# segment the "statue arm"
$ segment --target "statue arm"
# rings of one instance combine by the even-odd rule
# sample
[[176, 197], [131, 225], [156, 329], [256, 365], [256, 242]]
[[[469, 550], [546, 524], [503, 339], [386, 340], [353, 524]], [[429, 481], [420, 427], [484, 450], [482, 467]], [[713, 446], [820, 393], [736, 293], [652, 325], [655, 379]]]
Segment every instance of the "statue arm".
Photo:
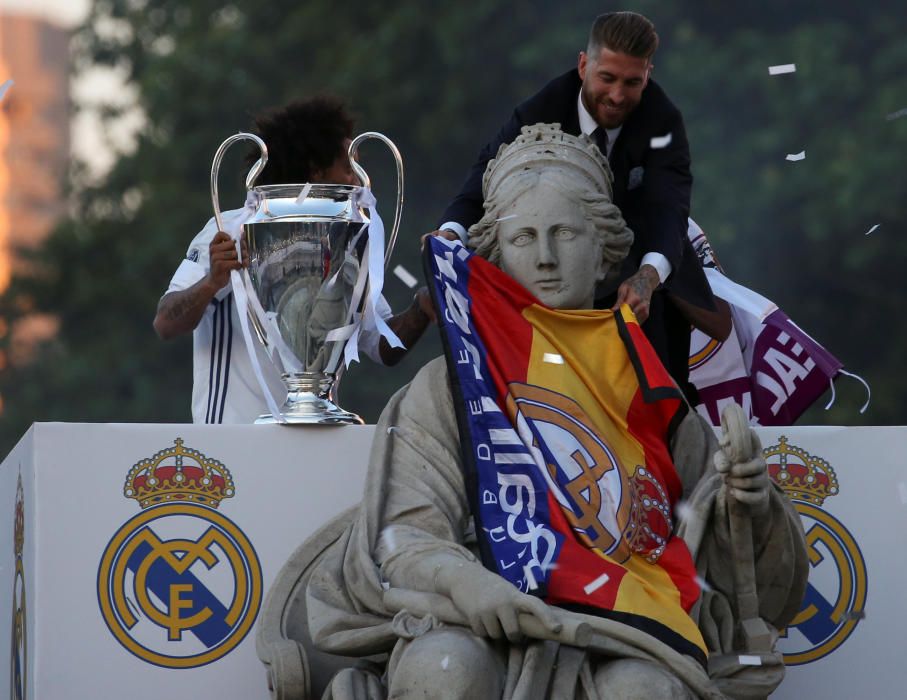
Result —
[[[672, 441], [672, 452], [678, 472], [684, 485], [684, 507], [680, 509], [678, 533], [687, 543], [701, 576], [721, 595], [734, 602], [734, 574], [730, 565], [731, 557], [730, 515], [725, 477], [715, 469], [714, 456], [720, 448], [713, 430], [699, 415], [692, 411], [681, 423]], [[787, 624], [797, 612], [804, 592], [808, 573], [805, 540], [799, 516], [788, 499], [779, 488], [769, 481], [765, 490], [765, 506], [752, 515], [752, 531], [755, 580], [759, 603], [759, 615], [775, 627], [780, 628]]]
[[[380, 452], [391, 456], [384, 463], [388, 474], [387, 487], [381, 511], [382, 529], [374, 550], [374, 557], [389, 591], [414, 591], [426, 594], [422, 601], [436, 600], [432, 614], [445, 621], [470, 627], [478, 636], [516, 640], [527, 631], [520, 615], [529, 615], [541, 624], [532, 626], [539, 633], [560, 631], [562, 624], [542, 600], [524, 594], [495, 573], [485, 568], [469, 548], [471, 517], [459, 454], [459, 435], [443, 362], [435, 361], [418, 374], [401, 402], [396, 425], [387, 427]], [[385, 596], [385, 601], [406, 599], [392, 594]]]

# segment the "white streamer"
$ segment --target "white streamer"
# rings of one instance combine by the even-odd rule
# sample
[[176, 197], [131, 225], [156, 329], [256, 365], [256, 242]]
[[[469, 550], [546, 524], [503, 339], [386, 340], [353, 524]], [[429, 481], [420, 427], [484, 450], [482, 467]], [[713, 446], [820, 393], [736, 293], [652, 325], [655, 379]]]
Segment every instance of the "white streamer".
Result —
[[295, 201], [295, 204], [300, 204], [304, 202], [308, 195], [312, 187], [312, 183], [306, 183], [301, 190], [300, 193]]
[[[846, 371], [842, 369], [838, 369], [839, 374], [853, 378], [859, 381], [867, 391], [867, 400], [861, 408], [859, 412], [861, 414], [865, 413], [871, 401], [871, 389], [867, 382], [860, 376]], [[825, 407], [825, 410], [829, 410], [835, 401], [836, 396], [833, 378], [829, 380], [832, 393], [832, 395], [829, 401]]]
[[0, 101], [2, 101], [6, 94], [9, 89], [14, 85], [14, 81], [11, 79], [7, 79], [0, 87]]
[[[238, 270], [231, 270], [231, 285], [236, 305], [243, 337], [255, 375], [263, 394], [267, 406], [275, 420], [281, 423], [287, 422], [281, 411], [277, 402], [271, 393], [264, 378], [249, 325], [249, 299], [253, 298], [257, 300], [257, 296], [248, 294], [242, 277]], [[253, 192], [249, 192], [243, 211], [230, 223], [226, 232], [235, 241], [238, 256], [242, 261], [241, 236], [242, 225], [254, 216], [260, 198]], [[265, 327], [266, 318], [258, 318], [259, 322]]]
[[867, 400], [859, 411], [862, 415], [867, 409], [871, 400], [871, 390], [867, 382], [860, 376], [841, 369], [838, 373], [858, 380], [863, 385], [867, 393]]
[[836, 393], [834, 383], [834, 377], [830, 377], [829, 380], [831, 392], [831, 396], [828, 402], [824, 408], [826, 411], [830, 409], [834, 403], [836, 399]]
[[[383, 288], [385, 260], [385, 230], [383, 222], [377, 210], [376, 200], [369, 188], [362, 187], [354, 198], [354, 210], [361, 206], [368, 209], [370, 221], [368, 225], [368, 238], [363, 256], [368, 266], [360, 266], [360, 273], [356, 283], [357, 291], [367, 278], [364, 310], [358, 315], [359, 295], [354, 292], [351, 308], [353, 319], [352, 328], [344, 350], [344, 359], [347, 367], [354, 361], [359, 361], [358, 350], [358, 339], [362, 330], [378, 332], [393, 348], [404, 348], [403, 343], [391, 329], [377, 311], [377, 305]], [[341, 334], [347, 332], [342, 329], [334, 329]]]

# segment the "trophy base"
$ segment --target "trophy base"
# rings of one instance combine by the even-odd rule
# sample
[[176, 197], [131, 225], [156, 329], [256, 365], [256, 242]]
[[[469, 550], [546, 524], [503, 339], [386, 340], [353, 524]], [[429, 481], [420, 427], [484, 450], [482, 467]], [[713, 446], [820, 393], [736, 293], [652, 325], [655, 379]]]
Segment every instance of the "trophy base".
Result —
[[[311, 392], [291, 392], [281, 409], [285, 423], [292, 425], [361, 425], [365, 422], [360, 417], [337, 406], [332, 402]], [[255, 424], [274, 424], [282, 422], [269, 414], [263, 414], [256, 419]]]

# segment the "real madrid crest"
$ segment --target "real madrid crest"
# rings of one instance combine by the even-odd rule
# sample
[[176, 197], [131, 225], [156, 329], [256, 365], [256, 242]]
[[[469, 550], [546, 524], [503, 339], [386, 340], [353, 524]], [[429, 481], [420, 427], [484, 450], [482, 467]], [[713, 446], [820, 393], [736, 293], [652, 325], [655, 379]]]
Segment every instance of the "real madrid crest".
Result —
[[770, 476], [786, 493], [799, 513], [804, 527], [809, 560], [811, 568], [805, 596], [799, 612], [781, 635], [778, 646], [783, 653], [785, 664], [789, 666], [805, 664], [826, 656], [845, 642], [862, 618], [867, 596], [867, 573], [863, 556], [854, 538], [844, 526], [822, 507], [825, 500], [837, 494], [839, 489], [835, 473], [828, 462], [792, 445], [782, 436], [777, 444], [763, 450]]
[[224, 657], [241, 642], [254, 623], [262, 598], [262, 577], [258, 557], [248, 538], [236, 525], [217, 510], [222, 500], [234, 497], [234, 486], [230, 472], [222, 463], [186, 446], [179, 437], [172, 446], [136, 463], [128, 473], [123, 494], [137, 501], [142, 510], [115, 533], [102, 555], [98, 573], [98, 598], [102, 616], [115, 638], [129, 651], [146, 662], [170, 668], [195, 668]]

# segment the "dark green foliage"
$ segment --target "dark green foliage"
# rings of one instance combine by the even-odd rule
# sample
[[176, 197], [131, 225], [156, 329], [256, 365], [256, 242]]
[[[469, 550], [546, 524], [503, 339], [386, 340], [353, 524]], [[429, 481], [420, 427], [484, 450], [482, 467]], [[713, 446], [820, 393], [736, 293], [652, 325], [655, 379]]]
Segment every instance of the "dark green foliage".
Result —
[[[98, 0], [80, 36], [79, 63], [124, 66], [148, 120], [134, 152], [122, 156], [102, 183], [89, 187], [77, 182], [72, 219], [62, 222], [0, 300], [0, 315], [13, 321], [27, 308], [59, 316], [61, 333], [27, 365], [0, 370], [0, 394], [4, 401], [0, 450], [3, 454], [33, 420], [187, 421], [191, 386], [191, 341], [159, 342], [150, 326], [156, 306], [190, 239], [211, 215], [207, 182], [212, 154], [223, 137], [248, 127], [251, 113], [324, 90], [346, 98], [359, 118], [356, 131], [381, 130], [402, 148], [407, 171], [403, 228], [394, 261], [419, 274], [418, 235], [431, 230], [481, 144], [504, 121], [513, 105], [574, 63], [594, 14], [610, 9], [599, 3], [483, 0], [467, 3], [359, 2], [350, 7], [322, 0], [223, 3], [219, 0]], [[907, 107], [907, 45], [900, 33], [907, 9], [835, 0], [815, 6], [776, 0], [751, 6], [719, 2], [659, 3], [626, 3], [652, 17], [662, 38], [655, 74], [684, 112], [695, 162], [694, 216], [708, 232], [730, 277], [768, 296], [874, 387], [873, 405], [864, 417], [856, 412], [863, 397], [856, 387], [841, 383], [835, 410], [811, 410], [802, 423], [904, 423], [907, 412], [907, 375], [900, 367], [899, 349], [907, 347], [907, 329], [896, 313], [905, 296], [905, 182], [901, 163], [907, 150], [907, 118], [887, 121], [885, 115]], [[388, 396], [441, 348], [433, 328], [406, 361], [393, 370], [354, 365], [342, 382], [343, 405], [374, 421]], [[374, 179], [384, 218], [391, 220], [394, 182], [391, 160], [377, 144], [363, 147], [363, 162]], [[220, 193], [225, 209], [242, 201], [240, 154], [226, 159]], [[411, 292], [391, 276], [385, 288], [394, 308], [408, 304]], [[768, 65], [796, 62], [796, 74], [770, 77]], [[789, 164], [784, 156], [805, 149], [807, 160]]]

